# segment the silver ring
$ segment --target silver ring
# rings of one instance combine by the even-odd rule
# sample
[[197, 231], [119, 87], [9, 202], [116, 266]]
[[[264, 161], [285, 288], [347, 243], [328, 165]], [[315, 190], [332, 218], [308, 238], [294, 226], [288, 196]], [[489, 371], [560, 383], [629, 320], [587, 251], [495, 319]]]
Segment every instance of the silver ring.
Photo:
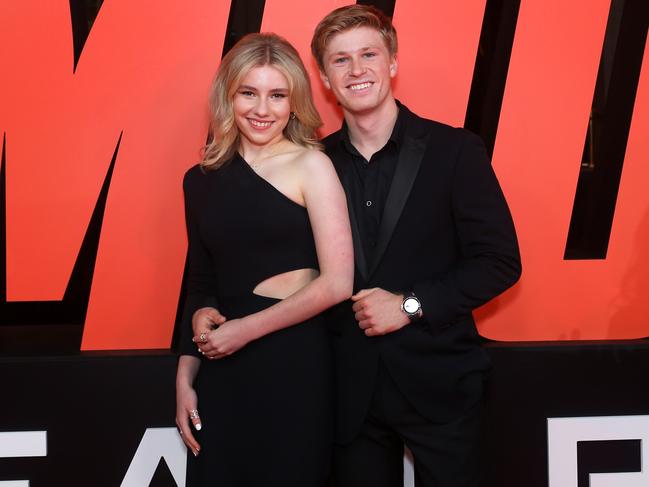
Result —
[[189, 411], [189, 418], [192, 419], [199, 419], [198, 410], [194, 409]]

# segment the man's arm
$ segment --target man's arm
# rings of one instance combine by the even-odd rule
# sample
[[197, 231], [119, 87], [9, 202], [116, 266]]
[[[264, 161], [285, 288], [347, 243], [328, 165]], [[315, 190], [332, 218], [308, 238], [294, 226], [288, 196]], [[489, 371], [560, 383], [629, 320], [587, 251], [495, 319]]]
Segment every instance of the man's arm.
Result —
[[[504, 291], [517, 281], [521, 272], [520, 256], [513, 222], [505, 199], [487, 156], [482, 141], [476, 136], [463, 130], [464, 135], [452, 179], [452, 211], [460, 249], [458, 261], [444, 274], [431, 279], [414, 282], [404, 291], [413, 291], [421, 303], [422, 319], [434, 328], [449, 326], [469, 315], [471, 311]], [[362, 290], [352, 297], [355, 316], [360, 326], [368, 336], [380, 335], [396, 331], [409, 323], [410, 319], [401, 308], [404, 294], [377, 288]]]
[[412, 289], [422, 304], [424, 318], [433, 328], [449, 326], [466, 317], [475, 309], [509, 288], [519, 279], [521, 272], [520, 255], [513, 221], [504, 196], [480, 138], [463, 130], [466, 135], [459, 153], [452, 182], [452, 210], [459, 247], [459, 257], [455, 264], [444, 274], [434, 279], [412, 283]]
[[179, 355], [192, 355], [197, 357], [201, 356], [196, 345], [191, 339], [194, 335], [192, 324], [195, 320], [194, 315], [203, 315], [202, 310], [214, 309], [217, 305], [215, 297], [216, 279], [213, 263], [211, 258], [201, 239], [192, 206], [191, 195], [197, 190], [195, 186], [196, 180], [192, 181], [191, 177], [201, 177], [190, 170], [185, 176], [183, 184], [185, 199], [185, 213], [188, 241], [186, 287], [187, 293], [182, 314], [179, 350]]

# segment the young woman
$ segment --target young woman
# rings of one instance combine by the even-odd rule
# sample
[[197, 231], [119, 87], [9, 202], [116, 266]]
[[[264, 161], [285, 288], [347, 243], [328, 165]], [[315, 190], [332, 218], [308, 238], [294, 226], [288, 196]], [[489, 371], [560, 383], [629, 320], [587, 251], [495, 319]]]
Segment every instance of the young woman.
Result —
[[[223, 59], [211, 89], [212, 136], [201, 163], [187, 172], [184, 183], [189, 248], [188, 253], [187, 298], [181, 350], [177, 374], [177, 425], [189, 450], [188, 486], [246, 486], [275, 485], [303, 487], [325, 485], [332, 437], [332, 369], [328, 338], [320, 312], [352, 295], [353, 253], [345, 196], [329, 159], [319, 149], [314, 132], [321, 123], [312, 101], [308, 77], [297, 52], [287, 41], [273, 34], [254, 34], [244, 37]], [[192, 338], [192, 320], [201, 333]]]

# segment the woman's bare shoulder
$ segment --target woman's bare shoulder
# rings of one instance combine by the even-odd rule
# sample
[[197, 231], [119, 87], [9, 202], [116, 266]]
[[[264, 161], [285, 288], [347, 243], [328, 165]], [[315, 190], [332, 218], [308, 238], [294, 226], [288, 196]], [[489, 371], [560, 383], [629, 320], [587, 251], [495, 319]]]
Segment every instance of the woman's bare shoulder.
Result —
[[331, 167], [331, 161], [326, 154], [321, 151], [313, 149], [302, 148], [298, 151], [296, 151], [293, 163], [308, 172], [315, 171], [320, 171], [324, 168], [328, 168]]

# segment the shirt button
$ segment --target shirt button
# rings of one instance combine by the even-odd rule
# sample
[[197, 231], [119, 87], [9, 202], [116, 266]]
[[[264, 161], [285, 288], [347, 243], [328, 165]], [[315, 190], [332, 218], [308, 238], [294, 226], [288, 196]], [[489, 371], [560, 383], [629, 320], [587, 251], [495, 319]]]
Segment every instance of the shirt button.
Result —
[[366, 204], [367, 208], [368, 207], [372, 206], [372, 202], [371, 200], [367, 200], [365, 204]]

